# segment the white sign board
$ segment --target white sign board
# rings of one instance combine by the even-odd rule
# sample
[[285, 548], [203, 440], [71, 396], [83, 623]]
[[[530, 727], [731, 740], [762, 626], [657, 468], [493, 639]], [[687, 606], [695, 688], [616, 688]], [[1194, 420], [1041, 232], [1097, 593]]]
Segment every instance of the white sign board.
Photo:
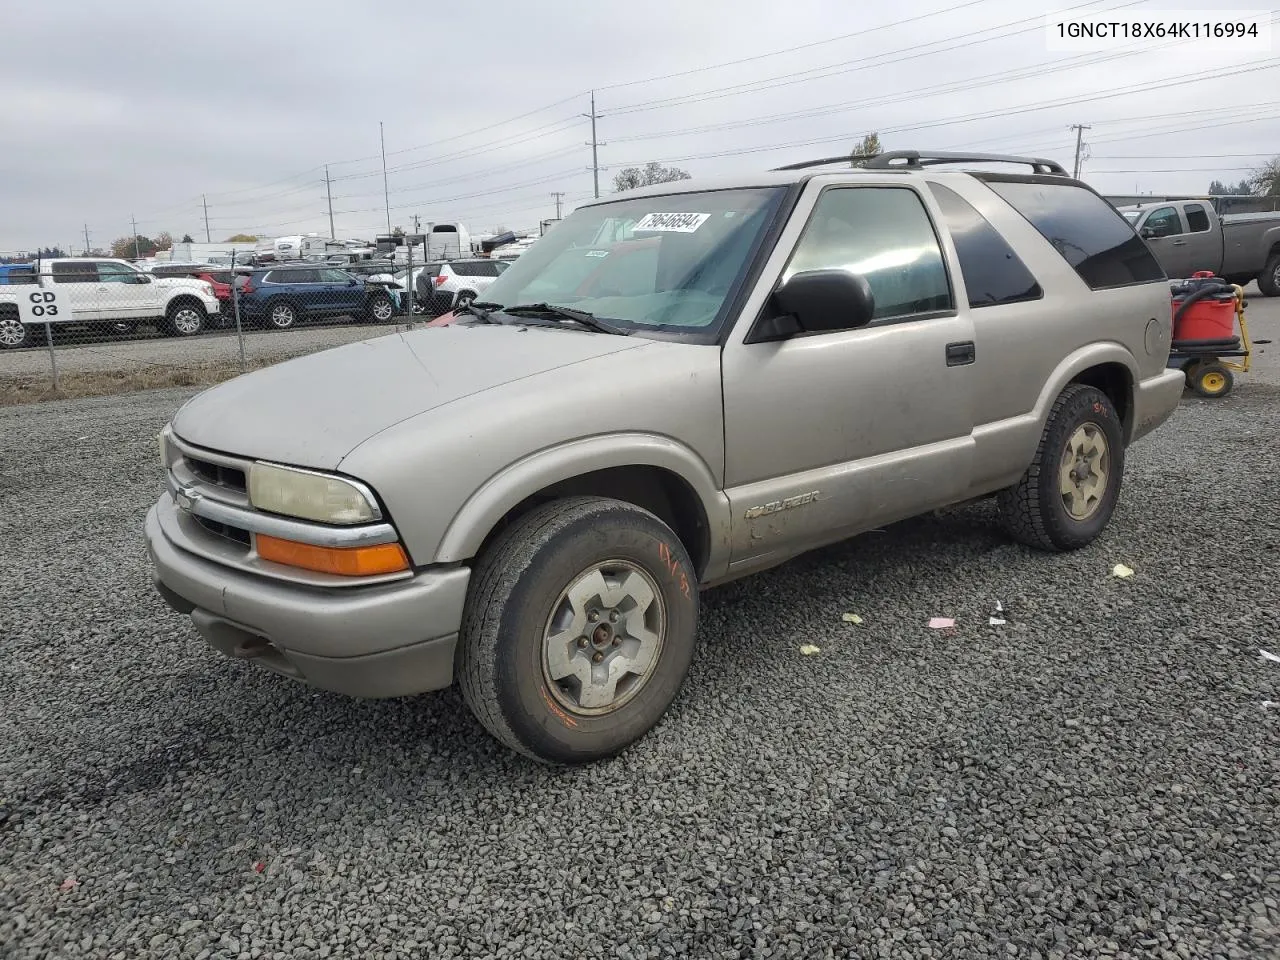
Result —
[[19, 288], [23, 291], [18, 297], [19, 317], [23, 325], [42, 325], [46, 323], [68, 322], [72, 320], [72, 309], [68, 295], [55, 289], [31, 286]]
[[710, 218], [709, 214], [690, 212], [681, 213], [649, 213], [632, 228], [633, 233], [646, 232], [660, 232], [693, 233]]

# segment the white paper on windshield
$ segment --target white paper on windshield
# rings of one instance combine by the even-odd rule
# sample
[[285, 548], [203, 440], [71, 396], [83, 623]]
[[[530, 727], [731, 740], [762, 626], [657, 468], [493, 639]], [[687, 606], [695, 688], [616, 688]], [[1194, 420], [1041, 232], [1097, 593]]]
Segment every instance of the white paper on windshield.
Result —
[[590, 250], [586, 252], [585, 256], [591, 258], [601, 258], [609, 256], [609, 251], [605, 250]]
[[698, 229], [710, 218], [709, 214], [687, 212], [683, 213], [652, 213], [647, 215], [632, 228], [634, 232], [660, 232], [693, 233]]

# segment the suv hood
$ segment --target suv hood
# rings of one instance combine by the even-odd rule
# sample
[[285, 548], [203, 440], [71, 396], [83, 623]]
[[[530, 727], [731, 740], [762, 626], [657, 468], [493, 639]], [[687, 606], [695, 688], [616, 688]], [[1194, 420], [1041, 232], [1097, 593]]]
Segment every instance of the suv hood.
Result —
[[199, 290], [205, 288], [206, 282], [195, 278], [185, 277], [153, 277], [152, 282], [158, 286], [170, 288], [191, 288]]
[[207, 390], [188, 401], [173, 418], [173, 429], [181, 439], [213, 451], [323, 470], [335, 469], [344, 456], [365, 440], [401, 421], [470, 395], [545, 372], [635, 348], [651, 341], [575, 331], [501, 326], [448, 326], [380, 337], [313, 354], [256, 371]]

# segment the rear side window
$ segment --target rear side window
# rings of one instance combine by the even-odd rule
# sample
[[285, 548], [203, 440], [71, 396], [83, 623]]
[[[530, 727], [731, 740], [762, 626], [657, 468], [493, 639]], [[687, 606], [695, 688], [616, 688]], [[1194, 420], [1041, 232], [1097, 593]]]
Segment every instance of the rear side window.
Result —
[[499, 273], [496, 263], [491, 261], [471, 261], [467, 262], [453, 262], [452, 267], [454, 273], [460, 276], [479, 277], [496, 277]]
[[0, 282], [4, 282], [10, 284], [34, 284], [36, 280], [35, 270], [29, 267], [23, 268], [14, 268], [4, 272], [0, 272]]
[[1166, 280], [1165, 273], [1148, 248], [1125, 219], [1103, 199], [1091, 191], [1071, 184], [1005, 179], [989, 174], [982, 177], [988, 186], [1018, 211], [1064, 258], [1091, 289], [1098, 290]]
[[1207, 213], [1201, 204], [1188, 204], [1183, 207], [1187, 222], [1189, 232], [1193, 233], [1209, 231], [1210, 223]]
[[930, 183], [929, 187], [941, 209], [955, 245], [967, 292], [969, 307], [975, 308], [1040, 299], [1044, 295], [1042, 289], [1032, 274], [1010, 245], [982, 214], [957, 193], [943, 185]]
[[68, 261], [63, 261], [52, 264], [52, 275], [57, 283], [85, 283], [98, 282], [98, 265], [91, 261], [80, 262]]

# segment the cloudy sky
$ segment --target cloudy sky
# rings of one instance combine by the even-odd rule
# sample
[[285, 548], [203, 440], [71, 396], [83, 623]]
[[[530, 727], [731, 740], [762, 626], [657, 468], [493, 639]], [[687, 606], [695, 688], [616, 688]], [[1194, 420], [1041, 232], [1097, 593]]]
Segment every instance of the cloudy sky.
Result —
[[1214, 4], [1167, 0], [1041, 3], [1036, 0], [913, 0], [871, 5], [838, 0], [687, 0], [430, 3], [389, 0], [368, 4], [334, 0], [223, 1], [212, 6], [138, 0], [108, 9], [86, 0], [8, 5], [0, 46], [0, 144], [0, 251], [51, 245], [83, 249], [85, 223], [94, 248], [130, 234], [131, 214], [141, 234], [206, 235], [201, 196], [207, 197], [210, 235], [329, 232], [324, 172], [329, 165], [337, 236], [369, 237], [386, 229], [378, 122], [384, 123], [392, 225], [459, 218], [474, 231], [530, 228], [555, 213], [554, 191], [563, 194], [566, 211], [592, 194], [589, 91], [596, 90], [602, 193], [620, 168], [656, 159], [701, 175], [742, 171], [843, 152], [866, 132], [880, 131], [883, 147], [1036, 153], [1072, 165], [1075, 123], [1089, 124], [1083, 177], [1104, 192], [1205, 190], [1213, 178], [1234, 182], [1280, 148], [1280, 56], [1273, 50], [1209, 51], [1193, 42], [1101, 51], [1049, 51], [1043, 15], [1070, 7], [1081, 12], [1202, 10]]

